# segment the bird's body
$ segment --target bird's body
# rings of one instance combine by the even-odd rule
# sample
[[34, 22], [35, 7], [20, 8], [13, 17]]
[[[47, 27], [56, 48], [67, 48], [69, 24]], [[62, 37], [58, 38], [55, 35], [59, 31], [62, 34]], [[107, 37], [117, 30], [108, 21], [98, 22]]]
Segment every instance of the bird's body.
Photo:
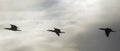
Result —
[[104, 30], [107, 37], [109, 37], [110, 32], [116, 32], [114, 31], [110, 28], [100, 28], [100, 30]]
[[3, 28], [5, 29], [15, 31], [22, 31], [17, 29], [19, 28], [15, 25], [11, 24], [10, 23], [11, 27], [9, 28]]
[[60, 33], [64, 33], [66, 32], [61, 32], [61, 30], [57, 28], [54, 28], [54, 30], [47, 30], [55, 33], [59, 36], [60, 36]]

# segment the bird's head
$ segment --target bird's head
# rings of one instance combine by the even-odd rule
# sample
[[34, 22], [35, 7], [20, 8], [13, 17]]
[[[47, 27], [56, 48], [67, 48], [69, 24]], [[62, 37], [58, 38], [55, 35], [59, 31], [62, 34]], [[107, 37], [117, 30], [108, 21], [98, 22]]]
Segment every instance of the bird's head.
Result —
[[55, 28], [53, 29], [57, 29], [59, 28]]
[[14, 24], [9, 24], [12, 25]]

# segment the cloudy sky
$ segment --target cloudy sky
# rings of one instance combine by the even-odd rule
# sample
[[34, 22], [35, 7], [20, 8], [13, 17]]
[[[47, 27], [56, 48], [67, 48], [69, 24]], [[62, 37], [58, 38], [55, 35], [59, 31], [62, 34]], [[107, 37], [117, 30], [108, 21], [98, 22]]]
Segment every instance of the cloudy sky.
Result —
[[[120, 0], [0, 0], [0, 51], [120, 51], [120, 31], [120, 12]], [[118, 32], [111, 33], [109, 38], [106, 37], [104, 33], [105, 32], [97, 29], [104, 27], [109, 27]], [[65, 34], [61, 34], [61, 36], [59, 37], [54, 33], [46, 31], [46, 30], [51, 29], [55, 28], [54, 27], [60, 28], [62, 31], [66, 32]], [[3, 29], [3, 28], [10, 27], [10, 24], [13, 24], [18, 26], [21, 31], [17, 32], [15, 32]]]

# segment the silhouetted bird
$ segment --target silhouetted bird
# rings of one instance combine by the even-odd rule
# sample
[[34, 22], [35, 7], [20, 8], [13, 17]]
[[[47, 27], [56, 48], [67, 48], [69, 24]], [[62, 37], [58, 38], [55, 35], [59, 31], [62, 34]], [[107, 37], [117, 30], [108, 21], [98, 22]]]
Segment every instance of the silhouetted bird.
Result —
[[106, 34], [107, 37], [109, 37], [110, 32], [117, 32], [115, 31], [114, 31], [110, 28], [99, 28], [100, 30], [104, 30]]
[[19, 28], [15, 25], [11, 24], [10, 23], [11, 27], [9, 28], [3, 28], [5, 29], [15, 31], [22, 31], [17, 29]]
[[60, 35], [60, 33], [64, 33], [66, 32], [61, 32], [61, 30], [57, 28], [54, 28], [54, 30], [48, 30], [48, 31], [56, 33], [59, 37]]

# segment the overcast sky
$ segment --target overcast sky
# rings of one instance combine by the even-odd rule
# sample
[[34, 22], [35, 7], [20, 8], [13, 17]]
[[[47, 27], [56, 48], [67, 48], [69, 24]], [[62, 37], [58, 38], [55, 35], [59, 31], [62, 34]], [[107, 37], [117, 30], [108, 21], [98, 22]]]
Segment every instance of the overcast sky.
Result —
[[[120, 6], [120, 0], [0, 0], [0, 51], [120, 51], [120, 28]], [[111, 33], [109, 38], [106, 37], [104, 31], [99, 30], [99, 28], [103, 28], [105, 27], [109, 27], [118, 32]], [[61, 34], [61, 35], [59, 38], [55, 33], [49, 32], [46, 30], [53, 29], [54, 27], [59, 28], [64, 32], [66, 32], [65, 34]], [[21, 31], [17, 32], [15, 32], [3, 29], [3, 28], [10, 27], [10, 24], [13, 24], [18, 26]]]

